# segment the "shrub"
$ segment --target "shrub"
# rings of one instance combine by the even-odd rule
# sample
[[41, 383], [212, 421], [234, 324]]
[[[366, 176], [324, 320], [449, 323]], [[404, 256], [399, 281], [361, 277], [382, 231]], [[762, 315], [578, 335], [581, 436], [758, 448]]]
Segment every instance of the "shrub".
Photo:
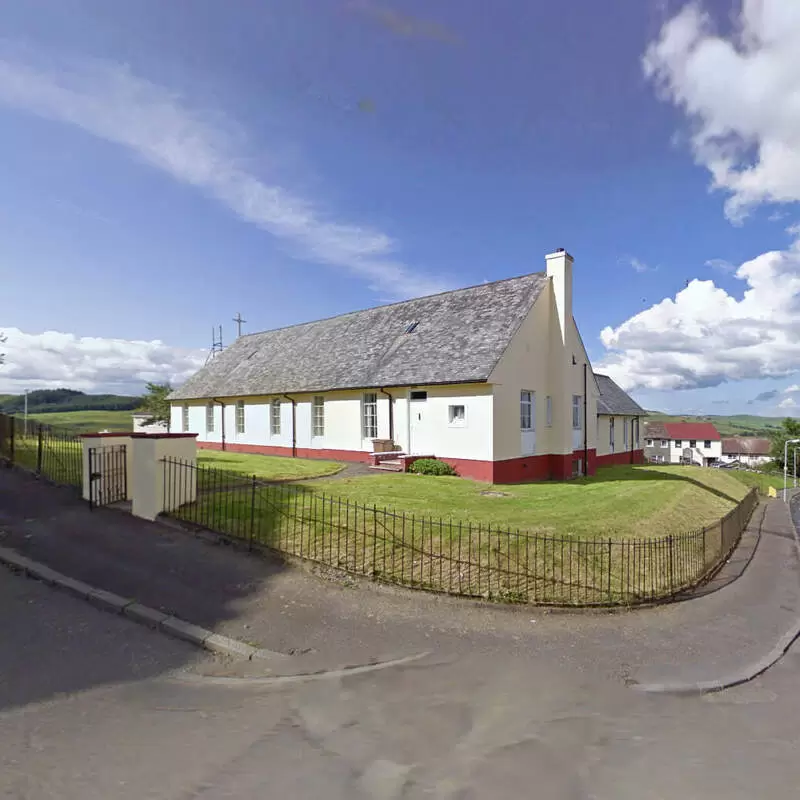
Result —
[[424, 459], [419, 459], [413, 462], [408, 468], [410, 472], [423, 475], [442, 476], [456, 476], [457, 472], [454, 468], [445, 462], [435, 459], [428, 458]]

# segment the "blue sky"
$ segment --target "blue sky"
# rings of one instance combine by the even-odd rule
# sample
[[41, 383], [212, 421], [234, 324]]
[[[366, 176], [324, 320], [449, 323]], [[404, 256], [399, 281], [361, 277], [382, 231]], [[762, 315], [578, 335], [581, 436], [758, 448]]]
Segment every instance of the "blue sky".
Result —
[[800, 17], [790, 0], [711, 2], [688, 8], [681, 3], [539, 3], [460, 1], [293, 0], [289, 2], [137, 2], [9, 0], [0, 10], [0, 192], [2, 304], [0, 327], [8, 335], [0, 391], [68, 384], [89, 390], [121, 388], [145, 379], [179, 379], [192, 370], [219, 323], [230, 340], [237, 310], [248, 320], [246, 331], [267, 329], [405, 297], [543, 269], [545, 253], [563, 245], [575, 256], [575, 315], [594, 363], [604, 367], [648, 407], [676, 411], [792, 413], [799, 367], [800, 246], [796, 246], [800, 171], [797, 155]]

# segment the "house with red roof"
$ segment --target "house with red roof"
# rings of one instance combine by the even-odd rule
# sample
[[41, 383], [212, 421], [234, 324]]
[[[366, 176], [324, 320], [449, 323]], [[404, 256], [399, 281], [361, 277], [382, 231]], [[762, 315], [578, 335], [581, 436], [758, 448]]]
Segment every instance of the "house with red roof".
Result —
[[647, 422], [644, 427], [645, 449], [645, 459], [651, 463], [693, 464], [701, 466], [709, 466], [722, 460], [722, 437], [712, 423], [706, 422]]

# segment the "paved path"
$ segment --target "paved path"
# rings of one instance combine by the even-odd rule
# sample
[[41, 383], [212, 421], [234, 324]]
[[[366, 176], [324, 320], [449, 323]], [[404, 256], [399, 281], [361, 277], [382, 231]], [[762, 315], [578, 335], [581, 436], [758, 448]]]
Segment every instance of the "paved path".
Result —
[[236, 674], [232, 665], [0, 568], [0, 619], [4, 638], [0, 654], [0, 797], [29, 800], [222, 800], [288, 796], [294, 800], [400, 800], [534, 797], [538, 800], [661, 800], [680, 797], [695, 800], [783, 800], [795, 796], [800, 779], [798, 724], [800, 655], [793, 653], [763, 677], [743, 687], [704, 697], [645, 696], [568, 665], [555, 669], [532, 653], [510, 654], [504, 647], [452, 657], [434, 656], [401, 668], [298, 683], [270, 684], [257, 679], [219, 682], [204, 675]]
[[488, 606], [417, 593], [384, 589], [362, 583], [350, 586], [327, 582], [296, 569], [286, 569], [279, 561], [256, 557], [224, 545], [213, 546], [187, 534], [103, 508], [92, 513], [67, 490], [53, 488], [9, 469], [0, 471], [0, 543], [68, 575], [223, 633], [274, 650], [298, 655], [300, 662], [331, 667], [402, 657], [433, 649], [442, 656], [509, 654], [531, 657], [554, 671], [568, 666], [586, 675], [601, 675], [621, 685], [704, 681], [732, 674], [760, 660], [797, 621], [800, 611], [800, 575], [797, 550], [787, 509], [779, 500], [764, 505], [754, 518], [755, 528], [764, 519], [752, 561], [740, 578], [721, 590], [695, 600], [654, 609], [611, 613], [551, 613], [541, 609]]

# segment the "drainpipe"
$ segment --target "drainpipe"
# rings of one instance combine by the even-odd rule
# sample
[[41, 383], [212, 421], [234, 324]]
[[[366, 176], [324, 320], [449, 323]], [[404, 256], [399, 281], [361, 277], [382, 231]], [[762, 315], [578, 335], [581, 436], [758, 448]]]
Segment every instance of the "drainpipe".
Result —
[[389, 413], [388, 417], [389, 423], [389, 438], [394, 446], [394, 427], [393, 404], [393, 398], [391, 394], [387, 392], [384, 388], [380, 388], [379, 391], [389, 398]]
[[295, 458], [297, 457], [296, 422], [296, 400], [285, 394], [282, 396], [292, 403], [292, 457]]
[[217, 398], [212, 398], [212, 402], [217, 403], [221, 406], [221, 446], [222, 452], [226, 450], [225, 418], [225, 403]]
[[588, 364], [584, 363], [583, 377], [584, 379], [584, 430], [583, 442], [584, 456], [584, 475], [588, 476]]

